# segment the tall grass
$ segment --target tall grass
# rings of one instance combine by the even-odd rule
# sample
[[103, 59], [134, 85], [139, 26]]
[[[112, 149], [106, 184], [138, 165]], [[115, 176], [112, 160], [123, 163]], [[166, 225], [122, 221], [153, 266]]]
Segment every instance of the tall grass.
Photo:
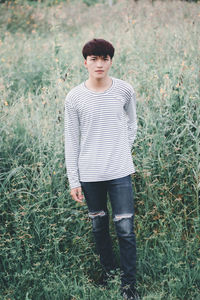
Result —
[[[133, 179], [135, 195], [135, 227], [137, 239], [138, 270], [137, 275], [138, 288], [143, 299], [179, 299], [183, 300], [198, 299], [200, 291], [199, 250], [200, 235], [199, 230], [199, 114], [199, 87], [198, 70], [199, 4], [174, 1], [156, 2], [141, 1], [137, 3], [124, 0], [118, 1], [110, 8], [106, 3], [88, 7], [79, 1], [66, 1], [53, 6], [47, 6], [43, 3], [28, 4], [22, 1], [0, 5], [0, 75], [1, 120], [0, 151], [1, 236], [0, 245], [1, 262], [0, 293], [1, 299], [45, 299], [49, 300], [108, 299], [120, 299], [120, 279], [118, 273], [107, 290], [97, 286], [101, 269], [95, 250], [86, 205], [79, 205], [71, 200], [64, 159], [63, 113], [65, 96], [70, 89], [87, 78], [81, 55], [81, 50], [84, 43], [94, 37], [102, 37], [111, 41], [115, 45], [116, 50], [110, 75], [126, 80], [134, 86], [137, 96], [138, 134], [133, 151], [133, 158], [137, 171]], [[111, 222], [111, 229], [115, 252], [119, 260], [117, 241]]]

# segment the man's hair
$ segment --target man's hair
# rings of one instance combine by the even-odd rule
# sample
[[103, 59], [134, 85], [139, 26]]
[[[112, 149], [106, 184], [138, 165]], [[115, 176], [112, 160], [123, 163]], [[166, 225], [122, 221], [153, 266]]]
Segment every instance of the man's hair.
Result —
[[85, 44], [82, 50], [83, 57], [87, 60], [87, 56], [93, 55], [107, 57], [108, 54], [112, 60], [112, 57], [113, 59], [115, 49], [111, 43], [103, 39], [95, 39], [91, 40]]

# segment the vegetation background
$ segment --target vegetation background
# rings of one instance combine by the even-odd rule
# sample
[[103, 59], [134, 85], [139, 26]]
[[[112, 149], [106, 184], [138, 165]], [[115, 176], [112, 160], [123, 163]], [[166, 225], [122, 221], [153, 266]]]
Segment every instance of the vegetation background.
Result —
[[[200, 298], [200, 278], [199, 183], [200, 174], [199, 149], [200, 126], [199, 87], [199, 26], [200, 16], [199, 3], [178, 1], [129, 1], [125, 0], [84, 2], [76, 0], [60, 1], [25, 1], [19, 0], [0, 3], [0, 133], [0, 223], [0, 269], [0, 299], [13, 300], [36, 300], [121, 299], [119, 287], [120, 281], [118, 273], [110, 283], [108, 289], [99, 288], [97, 284], [101, 273], [101, 268], [95, 250], [86, 205], [79, 205], [71, 200], [64, 159], [64, 140], [63, 117], [65, 96], [70, 89], [87, 78], [81, 54], [83, 44], [94, 37], [102, 37], [112, 42], [116, 50], [110, 75], [126, 80], [133, 85], [137, 95], [138, 133], [133, 152], [133, 158], [137, 171], [133, 179], [135, 194], [135, 228], [137, 239], [138, 270], [137, 275], [138, 288], [143, 300], [176, 299], [187, 300]], [[119, 262], [119, 255], [116, 236], [111, 222], [111, 229], [115, 252]]]

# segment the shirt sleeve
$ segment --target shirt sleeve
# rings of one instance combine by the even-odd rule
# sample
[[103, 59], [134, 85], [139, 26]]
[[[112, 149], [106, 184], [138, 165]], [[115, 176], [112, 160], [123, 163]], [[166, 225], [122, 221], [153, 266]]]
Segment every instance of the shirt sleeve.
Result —
[[79, 179], [78, 160], [80, 143], [79, 145], [80, 137], [80, 133], [79, 120], [78, 115], [76, 111], [68, 100], [67, 96], [65, 100], [64, 119], [64, 130], [65, 152], [65, 161], [69, 183], [71, 189], [77, 187], [81, 186]]
[[132, 150], [133, 144], [136, 137], [137, 129], [137, 123], [136, 106], [136, 99], [134, 90], [131, 90], [131, 95], [129, 99], [125, 105], [125, 110], [127, 114], [127, 118], [128, 136], [130, 149]]

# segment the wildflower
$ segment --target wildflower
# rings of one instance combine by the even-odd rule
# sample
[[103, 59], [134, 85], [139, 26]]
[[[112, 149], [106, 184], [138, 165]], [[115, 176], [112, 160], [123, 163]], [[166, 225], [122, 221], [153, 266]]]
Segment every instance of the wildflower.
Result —
[[164, 94], [165, 90], [164, 92], [163, 88], [160, 88], [160, 94]]

